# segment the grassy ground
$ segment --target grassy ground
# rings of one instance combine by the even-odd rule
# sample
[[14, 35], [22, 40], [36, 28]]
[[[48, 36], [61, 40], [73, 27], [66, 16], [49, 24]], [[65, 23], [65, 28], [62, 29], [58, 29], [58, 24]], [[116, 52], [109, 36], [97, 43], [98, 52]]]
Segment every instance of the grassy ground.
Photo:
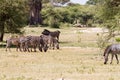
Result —
[[[11, 52], [7, 51], [6, 53], [5, 48], [0, 48], [0, 80], [63, 80], [60, 78], [64, 78], [64, 80], [119, 80], [120, 76], [119, 77], [120, 71], [120, 65], [118, 64], [116, 64], [115, 60], [114, 60], [112, 65], [109, 64], [105, 65], [103, 64], [104, 60], [103, 55], [102, 57], [103, 51], [100, 51], [96, 44], [97, 36], [96, 37], [97, 32], [93, 32], [89, 29], [83, 28], [85, 29], [77, 28], [71, 28], [69, 29], [60, 29], [61, 33], [60, 40], [60, 50], [48, 50], [48, 52], [44, 53], [38, 51], [36, 52], [29, 52], [31, 53], [25, 52], [16, 52], [15, 48], [12, 48]], [[29, 29], [31, 28], [25, 28], [26, 34], [27, 35], [40, 35], [41, 31], [45, 28], [35, 28]], [[91, 31], [90, 33], [86, 32], [79, 32], [82, 30], [89, 30]], [[8, 33], [6, 36], [5, 34], [5, 40], [9, 35]], [[57, 30], [55, 29], [49, 29], [52, 30]]]

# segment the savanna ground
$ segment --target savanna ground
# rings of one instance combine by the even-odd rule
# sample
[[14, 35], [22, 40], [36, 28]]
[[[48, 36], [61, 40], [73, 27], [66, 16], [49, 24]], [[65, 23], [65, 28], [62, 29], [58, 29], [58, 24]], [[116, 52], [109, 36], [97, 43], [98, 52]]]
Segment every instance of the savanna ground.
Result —
[[[25, 52], [17, 52], [14, 47], [13, 49], [12, 47], [11, 52], [6, 52], [4, 47], [1, 47], [0, 50], [0, 80], [58, 80], [64, 78], [64, 80], [119, 80], [120, 78], [120, 64], [116, 64], [116, 61], [114, 60], [112, 65], [109, 64], [110, 60], [109, 61], [107, 65], [103, 65], [104, 59], [102, 55], [103, 55], [103, 50], [101, 51], [97, 46], [97, 38], [98, 40], [97, 33], [101, 33], [101, 29], [97, 28], [66, 28], [64, 29], [58, 29], [61, 31], [60, 40], [60, 50], [48, 50], [48, 52], [38, 52], [40, 51], [34, 52], [29, 52], [31, 53]], [[44, 28], [30, 28], [26, 27], [25, 30], [25, 35], [40, 35]], [[4, 39], [6, 39], [11, 34], [6, 34]], [[57, 29], [51, 29], [47, 28], [47, 29], [55, 31]], [[2, 42], [1, 45], [3, 44]]]

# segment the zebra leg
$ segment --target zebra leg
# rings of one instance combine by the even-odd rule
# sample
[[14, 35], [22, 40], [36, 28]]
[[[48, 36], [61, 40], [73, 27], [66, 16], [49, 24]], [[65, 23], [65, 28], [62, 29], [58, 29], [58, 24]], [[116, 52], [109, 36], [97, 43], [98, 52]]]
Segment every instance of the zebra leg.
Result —
[[113, 59], [114, 55], [113, 53], [112, 55], [110, 64], [112, 64]]
[[38, 52], [36, 50], [36, 47], [34, 47], [34, 52]]
[[54, 51], [55, 48], [55, 43], [53, 41], [52, 45]]
[[20, 51], [20, 43], [18, 46], [18, 51]]
[[6, 50], [7, 52], [7, 48], [8, 48], [6, 45]]
[[18, 52], [19, 47], [20, 49], [19, 43], [16, 47], [16, 51]]
[[44, 44], [42, 43], [40, 43], [39, 47], [39, 51], [43, 52], [43, 50]]
[[27, 51], [30, 52], [28, 45], [27, 47]]
[[34, 47], [34, 52], [36, 52], [36, 45], [34, 45], [34, 46], [33, 49]]
[[51, 49], [51, 47], [52, 43], [50, 41], [49, 45], [49, 49]]
[[39, 51], [43, 52], [42, 51], [42, 46], [39, 46]]
[[31, 53], [32, 51], [33, 46], [29, 46], [31, 47]]
[[105, 60], [104, 64], [107, 64], [109, 54], [106, 54], [105, 56]]
[[21, 52], [22, 52], [21, 47], [20, 45], [19, 50]]
[[16, 49], [17, 53], [18, 51], [18, 46]]
[[59, 43], [57, 43], [56, 46], [57, 49], [59, 49]]
[[26, 43], [25, 47], [25, 51], [26, 51], [30, 52], [29, 47]]
[[20, 50], [21, 52], [24, 51], [24, 47], [22, 42], [20, 45]]
[[10, 47], [9, 46], [9, 51], [11, 51]]
[[117, 64], [119, 64], [119, 60], [117, 54], [115, 54], [116, 60], [117, 60]]
[[10, 46], [8, 45], [6, 45], [6, 50], [7, 52], [9, 48], [9, 51], [11, 51], [10, 48]]

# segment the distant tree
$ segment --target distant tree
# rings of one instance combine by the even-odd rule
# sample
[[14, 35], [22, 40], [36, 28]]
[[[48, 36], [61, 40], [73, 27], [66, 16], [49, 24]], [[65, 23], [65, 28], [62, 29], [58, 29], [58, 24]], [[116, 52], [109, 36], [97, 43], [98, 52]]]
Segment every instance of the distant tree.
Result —
[[64, 3], [71, 1], [69, 0], [55, 0], [59, 3], [66, 4]]
[[95, 5], [98, 3], [104, 2], [101, 0], [88, 0], [86, 3], [86, 4]]
[[[61, 25], [66, 23], [68, 24], [72, 24], [77, 20], [79, 20], [80, 24], [89, 25], [91, 25], [93, 21], [94, 14], [93, 13], [94, 11], [94, 6], [85, 5], [85, 6], [83, 5], [75, 4], [73, 5], [72, 5], [64, 7], [54, 7], [54, 8], [49, 5], [48, 7], [48, 5], [45, 7], [43, 9], [41, 13], [42, 13], [43, 24], [46, 26], [55, 27], [59, 27], [64, 25]], [[91, 10], [92, 8], [93, 10]]]
[[26, 21], [25, 17], [26, 19], [25, 13], [26, 9], [25, 11], [25, 4], [24, 0], [0, 0], [0, 41], [3, 41], [4, 34], [5, 32], [14, 33], [21, 33], [21, 30], [20, 29], [26, 24], [25, 21], [26, 23], [25, 19]]

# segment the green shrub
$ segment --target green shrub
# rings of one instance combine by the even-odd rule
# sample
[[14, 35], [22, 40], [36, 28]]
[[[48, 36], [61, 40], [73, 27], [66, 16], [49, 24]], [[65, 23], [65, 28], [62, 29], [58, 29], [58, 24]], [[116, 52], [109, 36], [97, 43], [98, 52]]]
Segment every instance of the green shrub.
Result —
[[59, 26], [61, 25], [58, 23], [53, 23], [51, 26], [50, 24], [51, 28], [61, 28]]
[[120, 42], [120, 37], [116, 37], [118, 38], [115, 38], [116, 42]]

